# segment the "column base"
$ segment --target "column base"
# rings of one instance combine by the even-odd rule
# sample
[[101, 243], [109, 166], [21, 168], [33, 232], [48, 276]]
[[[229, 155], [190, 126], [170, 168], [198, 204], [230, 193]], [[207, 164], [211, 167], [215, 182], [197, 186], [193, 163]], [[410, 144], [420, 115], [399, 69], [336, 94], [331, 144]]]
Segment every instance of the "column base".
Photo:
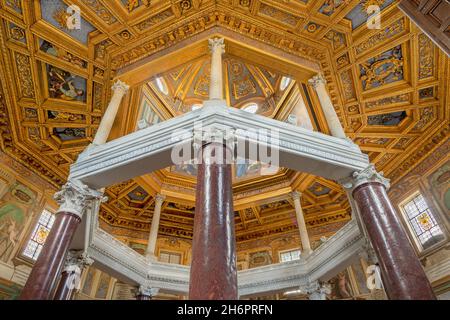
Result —
[[306, 251], [302, 251], [300, 256], [301, 256], [302, 259], [306, 259], [307, 258], [312, 254], [313, 250], [304, 250]]
[[145, 256], [146, 260], [150, 262], [158, 262], [158, 257], [153, 254], [149, 254]]
[[204, 109], [205, 108], [209, 108], [213, 107], [218, 108], [228, 108], [226, 100], [222, 100], [218, 99], [216, 100], [207, 100], [203, 102]]

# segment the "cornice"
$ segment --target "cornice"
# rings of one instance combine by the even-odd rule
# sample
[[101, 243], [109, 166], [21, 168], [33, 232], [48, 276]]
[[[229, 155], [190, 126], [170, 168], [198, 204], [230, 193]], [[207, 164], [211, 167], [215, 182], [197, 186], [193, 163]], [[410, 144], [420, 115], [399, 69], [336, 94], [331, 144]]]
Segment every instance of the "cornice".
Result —
[[[272, 32], [270, 27], [259, 22], [250, 20], [247, 16], [243, 16], [235, 12], [217, 11], [210, 9], [197, 14], [196, 16], [175, 24], [171, 25], [170, 30], [163, 30], [158, 33], [152, 35], [153, 38], [144, 39], [139, 41], [139, 46], [119, 52], [111, 58], [111, 65], [113, 69], [120, 69], [130, 65], [148, 56], [204, 31], [216, 27], [221, 27], [249, 37], [253, 39], [268, 43], [289, 53], [291, 53], [315, 62], [321, 61], [324, 56], [323, 51], [325, 47], [318, 49], [312, 45], [307, 44], [312, 40], [296, 35], [292, 35], [286, 32], [279, 30], [280, 32]], [[316, 47], [321, 44], [315, 43]]]

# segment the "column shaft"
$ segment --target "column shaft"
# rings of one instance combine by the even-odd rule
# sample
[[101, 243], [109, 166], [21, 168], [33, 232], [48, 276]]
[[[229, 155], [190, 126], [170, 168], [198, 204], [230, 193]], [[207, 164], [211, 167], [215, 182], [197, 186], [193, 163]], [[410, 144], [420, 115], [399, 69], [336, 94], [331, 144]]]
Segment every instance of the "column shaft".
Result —
[[[190, 281], [189, 300], [234, 300], [238, 299], [234, 217], [232, 187], [231, 164], [226, 164], [226, 153], [230, 152], [222, 143], [210, 143], [202, 147], [202, 160], [198, 167], [195, 216], [194, 221], [194, 232], [192, 250], [192, 261], [190, 275]], [[205, 158], [211, 155], [216, 156], [221, 153], [221, 163], [205, 163]]]
[[431, 300], [435, 299], [435, 295], [419, 260], [412, 247], [397, 215], [387, 195], [386, 190], [384, 185], [378, 182], [368, 182], [360, 185], [355, 188], [353, 192], [353, 196], [358, 207], [361, 218], [366, 227], [367, 232], [370, 239], [379, 262], [384, 286], [389, 299], [400, 300]]
[[218, 39], [210, 39], [209, 43], [211, 51], [211, 68], [210, 83], [209, 100], [223, 100], [223, 78], [222, 55], [224, 51], [224, 38]]
[[25, 286], [20, 296], [20, 300], [50, 300], [59, 272], [62, 268], [65, 256], [76, 230], [81, 221], [80, 216], [65, 212], [58, 212], [54, 224], [47, 238], [43, 248], [36, 262], [33, 267]]
[[98, 129], [94, 139], [94, 144], [99, 145], [106, 143], [107, 140], [114, 122], [123, 97], [127, 91], [129, 87], [122, 82], [118, 81], [112, 88], [114, 91], [110, 102], [102, 118]]
[[74, 292], [73, 276], [75, 275], [75, 272], [71, 272], [65, 271], [63, 272], [62, 272], [60, 280], [53, 299], [56, 300], [71, 300]]
[[294, 202], [298, 227], [302, 244], [303, 251], [305, 254], [309, 254], [312, 252], [309, 238], [303, 213], [301, 205], [300, 196], [294, 196]]
[[139, 295], [136, 295], [136, 300], [145, 301], [152, 300], [152, 297], [148, 295], [141, 294], [137, 294]]
[[346, 138], [346, 136], [339, 119], [337, 115], [330, 97], [326, 88], [326, 81], [322, 76], [318, 75], [311, 79], [310, 82], [316, 90], [322, 109], [332, 136], [340, 138]]
[[157, 195], [155, 201], [155, 206], [154, 213], [152, 219], [151, 227], [149, 236], [149, 240], [146, 252], [147, 257], [148, 256], [154, 256], [156, 247], [157, 239], [159, 228], [161, 212], [162, 202], [163, 204], [164, 197], [160, 195]]

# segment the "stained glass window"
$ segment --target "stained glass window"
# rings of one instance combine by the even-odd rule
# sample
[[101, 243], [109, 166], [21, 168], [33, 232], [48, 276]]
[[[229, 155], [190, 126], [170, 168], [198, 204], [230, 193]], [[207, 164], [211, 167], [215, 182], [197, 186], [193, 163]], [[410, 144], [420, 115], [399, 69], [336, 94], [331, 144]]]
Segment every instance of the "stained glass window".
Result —
[[156, 113], [150, 104], [149, 101], [145, 100], [144, 101], [142, 105], [142, 113], [139, 121], [138, 122], [138, 129], [144, 129], [150, 126], [158, 123], [161, 122], [161, 118]]
[[41, 214], [39, 220], [35, 226], [31, 235], [31, 237], [23, 253], [24, 256], [36, 261], [42, 249], [48, 235], [54, 223], [55, 217], [50, 211], [44, 209]]
[[255, 114], [258, 110], [258, 105], [255, 103], [250, 103], [246, 105], [241, 109], [247, 112]]
[[426, 249], [439, 242], [445, 238], [442, 230], [423, 196], [419, 193], [403, 205], [402, 208], [409, 225], [421, 247], [422, 250]]
[[291, 78], [287, 77], [283, 77], [280, 83], [280, 90], [283, 91], [288, 87], [292, 80]]
[[169, 91], [167, 86], [164, 80], [164, 79], [158, 77], [155, 81], [158, 88], [163, 94], [168, 95]]
[[181, 254], [172, 252], [161, 251], [160, 254], [160, 262], [162, 262], [174, 264], [181, 264]]
[[290, 261], [299, 260], [300, 258], [301, 251], [299, 250], [294, 250], [290, 251], [282, 252], [280, 254], [280, 262], [288, 262]]

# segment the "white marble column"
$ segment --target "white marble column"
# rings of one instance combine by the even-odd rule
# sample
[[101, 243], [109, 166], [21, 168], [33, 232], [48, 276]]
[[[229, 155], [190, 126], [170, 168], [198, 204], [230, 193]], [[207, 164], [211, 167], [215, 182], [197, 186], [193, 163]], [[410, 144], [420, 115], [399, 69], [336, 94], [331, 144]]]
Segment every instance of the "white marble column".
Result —
[[317, 93], [322, 109], [332, 136], [339, 138], [346, 138], [346, 136], [341, 123], [337, 115], [330, 97], [327, 91], [326, 86], [326, 81], [322, 75], [318, 74], [309, 80], [309, 84], [313, 86]]
[[149, 240], [146, 252], [146, 256], [149, 257], [153, 257], [155, 256], [155, 252], [158, 233], [162, 205], [165, 199], [165, 195], [157, 194], [155, 197], [155, 207], [152, 220], [150, 232], [149, 236]]
[[211, 51], [211, 70], [210, 83], [209, 100], [223, 100], [223, 83], [222, 60], [222, 55], [225, 51], [225, 46], [223, 38], [216, 38], [214, 39], [209, 39], [209, 47]]
[[102, 118], [98, 129], [94, 139], [94, 145], [100, 145], [105, 144], [107, 140], [114, 122], [121, 102], [123, 97], [129, 89], [129, 86], [119, 80], [112, 86], [113, 94], [111, 100]]
[[295, 192], [292, 192], [292, 197], [294, 201], [296, 216], [303, 250], [302, 254], [308, 256], [312, 251], [304, 217], [301, 205], [300, 196], [301, 198], [301, 193], [297, 191], [293, 191]]

